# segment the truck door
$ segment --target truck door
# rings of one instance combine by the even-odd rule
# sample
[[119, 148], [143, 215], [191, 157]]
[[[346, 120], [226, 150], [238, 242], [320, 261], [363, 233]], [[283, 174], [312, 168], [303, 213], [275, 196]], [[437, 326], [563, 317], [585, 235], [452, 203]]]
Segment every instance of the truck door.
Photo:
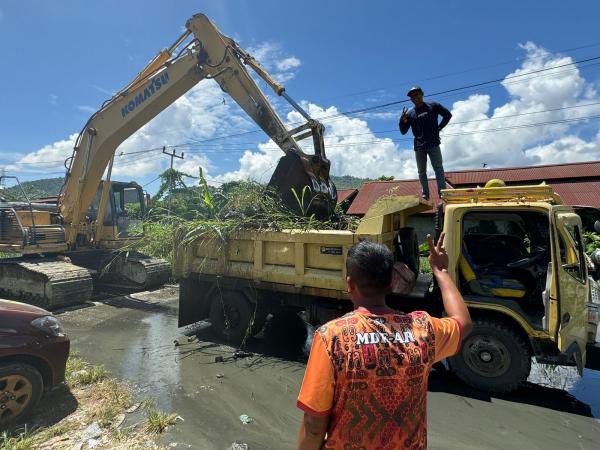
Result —
[[581, 218], [569, 208], [557, 206], [553, 208], [552, 235], [553, 279], [550, 298], [556, 300], [556, 307], [550, 309], [549, 331], [556, 342], [560, 351], [567, 354], [573, 353], [580, 373], [585, 365], [587, 337], [587, 306], [589, 291], [587, 272], [587, 267], [584, 257]]

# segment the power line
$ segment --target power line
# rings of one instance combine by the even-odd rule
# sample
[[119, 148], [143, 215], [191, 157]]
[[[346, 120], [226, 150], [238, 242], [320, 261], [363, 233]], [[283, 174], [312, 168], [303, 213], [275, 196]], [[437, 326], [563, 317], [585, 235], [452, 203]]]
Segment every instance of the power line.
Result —
[[[423, 81], [430, 81], [467, 73], [512, 64], [519, 61], [524, 61], [528, 59], [528, 56], [522, 57], [488, 65], [476, 67], [459, 71], [451, 72], [420, 79]], [[330, 100], [355, 96], [377, 92], [392, 88], [414, 84], [414, 80], [412, 81], [406, 81], [393, 85], [385, 86], [387, 87], [373, 88], [367, 90], [325, 98]], [[568, 52], [573, 52], [579, 50], [596, 47], [600, 45], [599, 43], [586, 44], [588, 45], [579, 46], [553, 52], [549, 53], [555, 55]]]
[[[461, 92], [467, 89], [486, 86], [493, 84], [502, 82], [509, 83], [528, 81], [530, 78], [512, 82], [505, 80], [510, 80], [518, 78], [522, 78], [528, 75], [537, 74], [554, 70], [564, 67], [573, 66], [587, 62], [600, 60], [600, 56], [596, 56], [582, 59], [572, 62], [521, 73], [514, 75], [481, 82], [437, 92], [429, 95], [430, 97], [453, 93]], [[400, 100], [338, 113], [322, 117], [319, 120], [323, 122], [344, 116], [358, 114], [397, 105], [408, 102], [408, 99]], [[219, 136], [202, 140], [190, 139], [198, 144], [210, 142], [218, 140], [242, 136], [256, 133], [262, 130], [258, 129], [231, 134]], [[153, 148], [130, 152], [122, 153], [117, 156], [131, 155], [150, 152], [151, 151], [162, 150], [162, 146]], [[19, 165], [29, 164], [34, 165], [63, 163], [63, 161], [58, 160], [36, 163], [31, 162], [15, 163]], [[173, 149], [181, 147], [187, 147], [191, 145], [190, 143], [179, 143], [181, 144], [169, 145], [167, 147]], [[550, 75], [555, 76], [556, 72]], [[288, 125], [295, 125], [293, 123]]]

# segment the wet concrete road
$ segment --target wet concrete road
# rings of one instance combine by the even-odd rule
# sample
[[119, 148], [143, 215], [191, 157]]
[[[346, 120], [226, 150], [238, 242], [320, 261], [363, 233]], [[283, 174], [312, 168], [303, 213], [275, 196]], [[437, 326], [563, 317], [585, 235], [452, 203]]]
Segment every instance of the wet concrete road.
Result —
[[[302, 358], [291, 360], [267, 356], [269, 349], [264, 339], [254, 339], [249, 346], [258, 353], [251, 357], [233, 358], [234, 349], [214, 342], [208, 326], [189, 338], [177, 326], [177, 288], [165, 288], [159, 291], [104, 299], [91, 306], [58, 314], [72, 341], [73, 348], [92, 363], [103, 364], [117, 376], [128, 380], [138, 388], [140, 398], [154, 398], [160, 408], [176, 412], [184, 419], [170, 432], [169, 441], [199, 449], [226, 449], [235, 441], [246, 443], [250, 449], [281, 449], [294, 448], [301, 413], [294, 405], [305, 368]], [[600, 449], [600, 422], [592, 416], [600, 414], [600, 375], [590, 371], [582, 381], [569, 370], [547, 373], [539, 370], [531, 376], [548, 384], [571, 389], [575, 397], [564, 390], [530, 383], [509, 396], [491, 397], [469, 389], [444, 372], [431, 373], [428, 402], [429, 448], [439, 449]], [[238, 418], [244, 413], [254, 421], [245, 426]], [[217, 356], [223, 357], [224, 362], [214, 362]]]

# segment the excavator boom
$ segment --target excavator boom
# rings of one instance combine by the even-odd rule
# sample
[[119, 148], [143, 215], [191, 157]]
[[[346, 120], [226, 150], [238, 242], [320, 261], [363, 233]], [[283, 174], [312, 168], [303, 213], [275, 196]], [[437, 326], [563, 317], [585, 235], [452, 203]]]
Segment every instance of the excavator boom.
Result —
[[[326, 157], [323, 142], [323, 126], [312, 118], [285, 93], [285, 88], [278, 83], [249, 55], [231, 39], [223, 35], [205, 15], [199, 13], [186, 22], [187, 30], [168, 51], [161, 52], [136, 78], [128, 87], [116, 95], [91, 117], [78, 138], [59, 207], [66, 227], [68, 242], [74, 245], [80, 232], [79, 226], [85, 216], [103, 174], [119, 144], [203, 79], [213, 78], [282, 150], [285, 154], [270, 183], [291, 208], [324, 218], [330, 215], [335, 205], [337, 195], [335, 187], [329, 178], [329, 162]], [[305, 124], [289, 131], [244, 66], [250, 66], [277, 94], [282, 96], [308, 120]], [[314, 155], [305, 154], [293, 136], [299, 133], [299, 138], [313, 137]], [[190, 35], [195, 39], [178, 55], [167, 60], [165, 56]], [[307, 205], [297, 205], [292, 189], [299, 194], [305, 187], [309, 186], [311, 195], [307, 196]]]
[[[169, 275], [167, 261], [150, 258], [134, 252], [114, 252], [138, 240], [140, 236], [133, 236], [122, 226], [130, 219], [122, 212], [127, 193], [137, 195], [141, 206], [142, 187], [134, 183], [119, 183], [110, 181], [115, 152], [121, 143], [203, 79], [214, 79], [281, 149], [284, 153], [268, 184], [293, 211], [323, 218], [329, 217], [335, 206], [337, 197], [336, 189], [329, 177], [330, 164], [326, 157], [323, 141], [323, 125], [310, 117], [260, 65], [231, 39], [223, 35], [205, 15], [197, 14], [187, 21], [185, 32], [168, 48], [162, 51], [122, 90], [105, 103], [88, 120], [77, 139], [57, 204], [35, 209], [29, 201], [24, 205], [0, 204], [0, 250], [29, 255], [25, 259], [0, 260], [0, 292], [28, 300], [50, 309], [87, 300], [92, 292], [91, 276], [115, 284], [146, 288], [164, 283]], [[289, 131], [245, 67], [250, 68], [306, 119], [304, 123]], [[305, 154], [298, 141], [312, 136], [314, 154]]]

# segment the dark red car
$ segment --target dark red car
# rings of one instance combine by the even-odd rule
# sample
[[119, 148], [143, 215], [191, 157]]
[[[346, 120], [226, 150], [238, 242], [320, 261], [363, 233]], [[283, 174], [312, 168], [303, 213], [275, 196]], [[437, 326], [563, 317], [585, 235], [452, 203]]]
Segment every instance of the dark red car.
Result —
[[14, 301], [0, 300], [0, 424], [15, 420], [31, 411], [39, 400], [45, 390], [64, 382], [66, 363], [69, 353], [70, 341], [63, 331], [58, 319], [44, 309]]

